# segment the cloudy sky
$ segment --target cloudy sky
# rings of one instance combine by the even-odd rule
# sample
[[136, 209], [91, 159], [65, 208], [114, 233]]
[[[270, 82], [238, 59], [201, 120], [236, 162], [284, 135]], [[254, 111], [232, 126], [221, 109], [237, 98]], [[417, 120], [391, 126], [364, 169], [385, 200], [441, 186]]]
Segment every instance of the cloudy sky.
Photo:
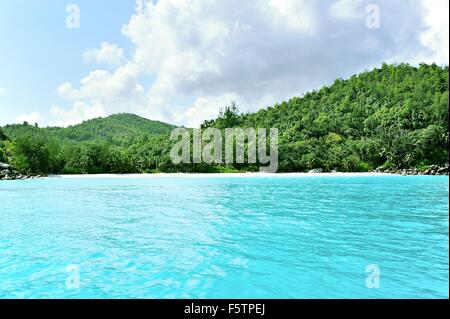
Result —
[[449, 0], [161, 0], [157, 1], [131, 0], [112, 1], [108, 0], [48, 0], [42, 1], [16, 0], [2, 0], [0, 4], [0, 124], [26, 121], [46, 125], [68, 126], [88, 119], [120, 112], [131, 112], [152, 119], [193, 127], [216, 115], [219, 108], [236, 99], [242, 111], [253, 111], [330, 83], [335, 79], [380, 66], [382, 62], [435, 63], [448, 66], [449, 52]]

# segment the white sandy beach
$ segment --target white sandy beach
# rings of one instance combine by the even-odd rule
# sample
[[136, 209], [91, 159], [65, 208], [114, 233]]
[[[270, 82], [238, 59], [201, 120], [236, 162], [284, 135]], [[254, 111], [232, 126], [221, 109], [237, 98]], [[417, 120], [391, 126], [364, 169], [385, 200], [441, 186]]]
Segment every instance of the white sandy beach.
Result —
[[102, 174], [80, 175], [52, 175], [47, 178], [79, 179], [93, 179], [97, 178], [112, 179], [141, 178], [139, 179], [154, 178], [172, 178], [176, 177], [189, 178], [212, 178], [210, 177], [219, 178], [265, 178], [269, 177], [286, 178], [331, 177], [348, 177], [393, 176], [393, 174], [377, 173], [159, 173], [155, 174]]

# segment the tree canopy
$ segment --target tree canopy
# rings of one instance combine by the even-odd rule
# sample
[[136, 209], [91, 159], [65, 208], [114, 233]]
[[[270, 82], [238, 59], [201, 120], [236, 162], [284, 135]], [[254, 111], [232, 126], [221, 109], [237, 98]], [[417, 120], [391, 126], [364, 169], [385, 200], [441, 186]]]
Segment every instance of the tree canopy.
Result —
[[[217, 118], [206, 121], [202, 126], [203, 130], [210, 127], [221, 129], [237, 127], [250, 128], [279, 128], [279, 169], [284, 172], [300, 172], [322, 167], [325, 171], [367, 171], [378, 167], [421, 168], [434, 164], [439, 165], [448, 162], [449, 134], [449, 96], [448, 67], [422, 64], [416, 67], [405, 64], [393, 65], [384, 64], [382, 67], [353, 76], [346, 80], [338, 79], [333, 84], [263, 109], [255, 113], [240, 113], [236, 101], [221, 109]], [[129, 173], [162, 171], [167, 172], [187, 171], [196, 172], [235, 171], [253, 171], [258, 168], [252, 164], [226, 166], [201, 164], [189, 165], [172, 165], [169, 156], [172, 143], [169, 138], [173, 125], [148, 120], [132, 114], [119, 114], [108, 117], [91, 120], [66, 128], [41, 128], [26, 124], [5, 126], [0, 132], [0, 161], [7, 161], [23, 172], [35, 173]]]

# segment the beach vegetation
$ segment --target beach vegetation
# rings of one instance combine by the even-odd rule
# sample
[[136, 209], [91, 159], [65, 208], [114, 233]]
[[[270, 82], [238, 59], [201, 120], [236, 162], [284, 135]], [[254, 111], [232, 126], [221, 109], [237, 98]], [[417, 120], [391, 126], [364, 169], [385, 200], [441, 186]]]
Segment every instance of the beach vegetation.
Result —
[[[434, 64], [422, 64], [418, 66], [384, 64], [380, 67], [352, 76], [347, 79], [338, 79], [332, 84], [274, 105], [262, 108], [256, 112], [241, 112], [236, 101], [221, 108], [217, 117], [204, 122], [200, 129], [205, 130], [211, 128], [223, 131], [232, 128], [252, 129], [267, 128], [277, 128], [279, 133], [278, 147], [279, 151], [278, 172], [305, 172], [320, 168], [324, 171], [355, 172], [365, 172], [380, 168], [418, 168], [423, 169], [432, 165], [444, 165], [449, 159], [449, 83], [448, 66], [438, 66]], [[3, 126], [0, 130], [0, 161], [11, 163], [20, 172], [34, 174], [69, 174], [171, 172], [217, 172], [258, 171], [259, 165], [252, 163], [172, 163], [170, 153], [175, 141], [170, 140], [170, 134], [176, 126], [161, 122], [153, 121], [131, 114], [118, 114], [103, 118], [98, 118], [68, 127], [40, 127], [26, 123]]]

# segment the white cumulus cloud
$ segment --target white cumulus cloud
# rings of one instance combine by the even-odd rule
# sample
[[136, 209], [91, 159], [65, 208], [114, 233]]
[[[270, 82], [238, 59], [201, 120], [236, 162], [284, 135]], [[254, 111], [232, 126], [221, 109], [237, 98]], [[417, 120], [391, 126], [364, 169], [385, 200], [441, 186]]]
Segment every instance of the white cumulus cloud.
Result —
[[366, 1], [360, 0], [338, 0], [330, 6], [330, 10], [329, 11], [331, 15], [335, 18], [347, 20], [359, 20], [364, 18], [366, 13], [364, 3]]
[[124, 52], [122, 48], [121, 48], [116, 44], [105, 42], [101, 44], [100, 48], [91, 49], [85, 52], [83, 56], [85, 62], [91, 63], [93, 62], [98, 64], [121, 65], [125, 60]]
[[144, 89], [139, 83], [137, 78], [138, 76], [136, 65], [130, 63], [123, 66], [119, 67], [113, 72], [99, 69], [93, 71], [87, 76], [81, 80], [78, 87], [74, 87], [72, 83], [67, 82], [60, 85], [57, 89], [59, 96], [72, 103], [71, 109], [67, 110], [59, 106], [52, 108], [52, 113], [57, 119], [54, 124], [60, 126], [65, 126], [75, 124], [88, 119], [124, 111], [129, 112], [140, 113], [141, 109], [146, 103], [146, 97]]
[[41, 114], [37, 112], [33, 112], [29, 114], [24, 114], [20, 115], [16, 118], [16, 122], [19, 123], [27, 122], [30, 124], [40, 123], [41, 122], [43, 118]]
[[[90, 105], [100, 105], [106, 114], [117, 112], [133, 112], [155, 119], [197, 127], [203, 120], [214, 117], [218, 110], [233, 99], [246, 111], [252, 111], [289, 98], [329, 83], [339, 77], [345, 77], [379, 65], [384, 62], [434, 62], [448, 64], [448, 1], [444, 0], [322, 0], [229, 0], [225, 1], [205, 0], [162, 0], [155, 2], [138, 0], [135, 13], [121, 31], [134, 45], [132, 57], [126, 63], [118, 46], [102, 44], [101, 48], [88, 54], [87, 60], [119, 65], [115, 71], [95, 70], [82, 79], [78, 87], [68, 82], [58, 88], [59, 95], [73, 103], [77, 101]], [[367, 5], [378, 5], [380, 13], [380, 28], [367, 28]], [[154, 80], [147, 87], [141, 84], [143, 76]], [[103, 56], [116, 56], [110, 59]]]
[[433, 63], [432, 62], [442, 65], [449, 65], [449, 1], [443, 0], [424, 0], [424, 4], [426, 12], [425, 21], [427, 28], [425, 32], [421, 36], [422, 43], [429, 49], [429, 54], [421, 57], [423, 62]]
[[76, 101], [73, 105], [72, 109], [67, 111], [56, 105], [52, 105], [51, 112], [56, 120], [54, 124], [55, 126], [66, 127], [72, 125], [77, 124], [83, 121], [99, 117], [103, 117], [107, 114], [101, 104], [95, 101], [90, 105], [82, 101]]

